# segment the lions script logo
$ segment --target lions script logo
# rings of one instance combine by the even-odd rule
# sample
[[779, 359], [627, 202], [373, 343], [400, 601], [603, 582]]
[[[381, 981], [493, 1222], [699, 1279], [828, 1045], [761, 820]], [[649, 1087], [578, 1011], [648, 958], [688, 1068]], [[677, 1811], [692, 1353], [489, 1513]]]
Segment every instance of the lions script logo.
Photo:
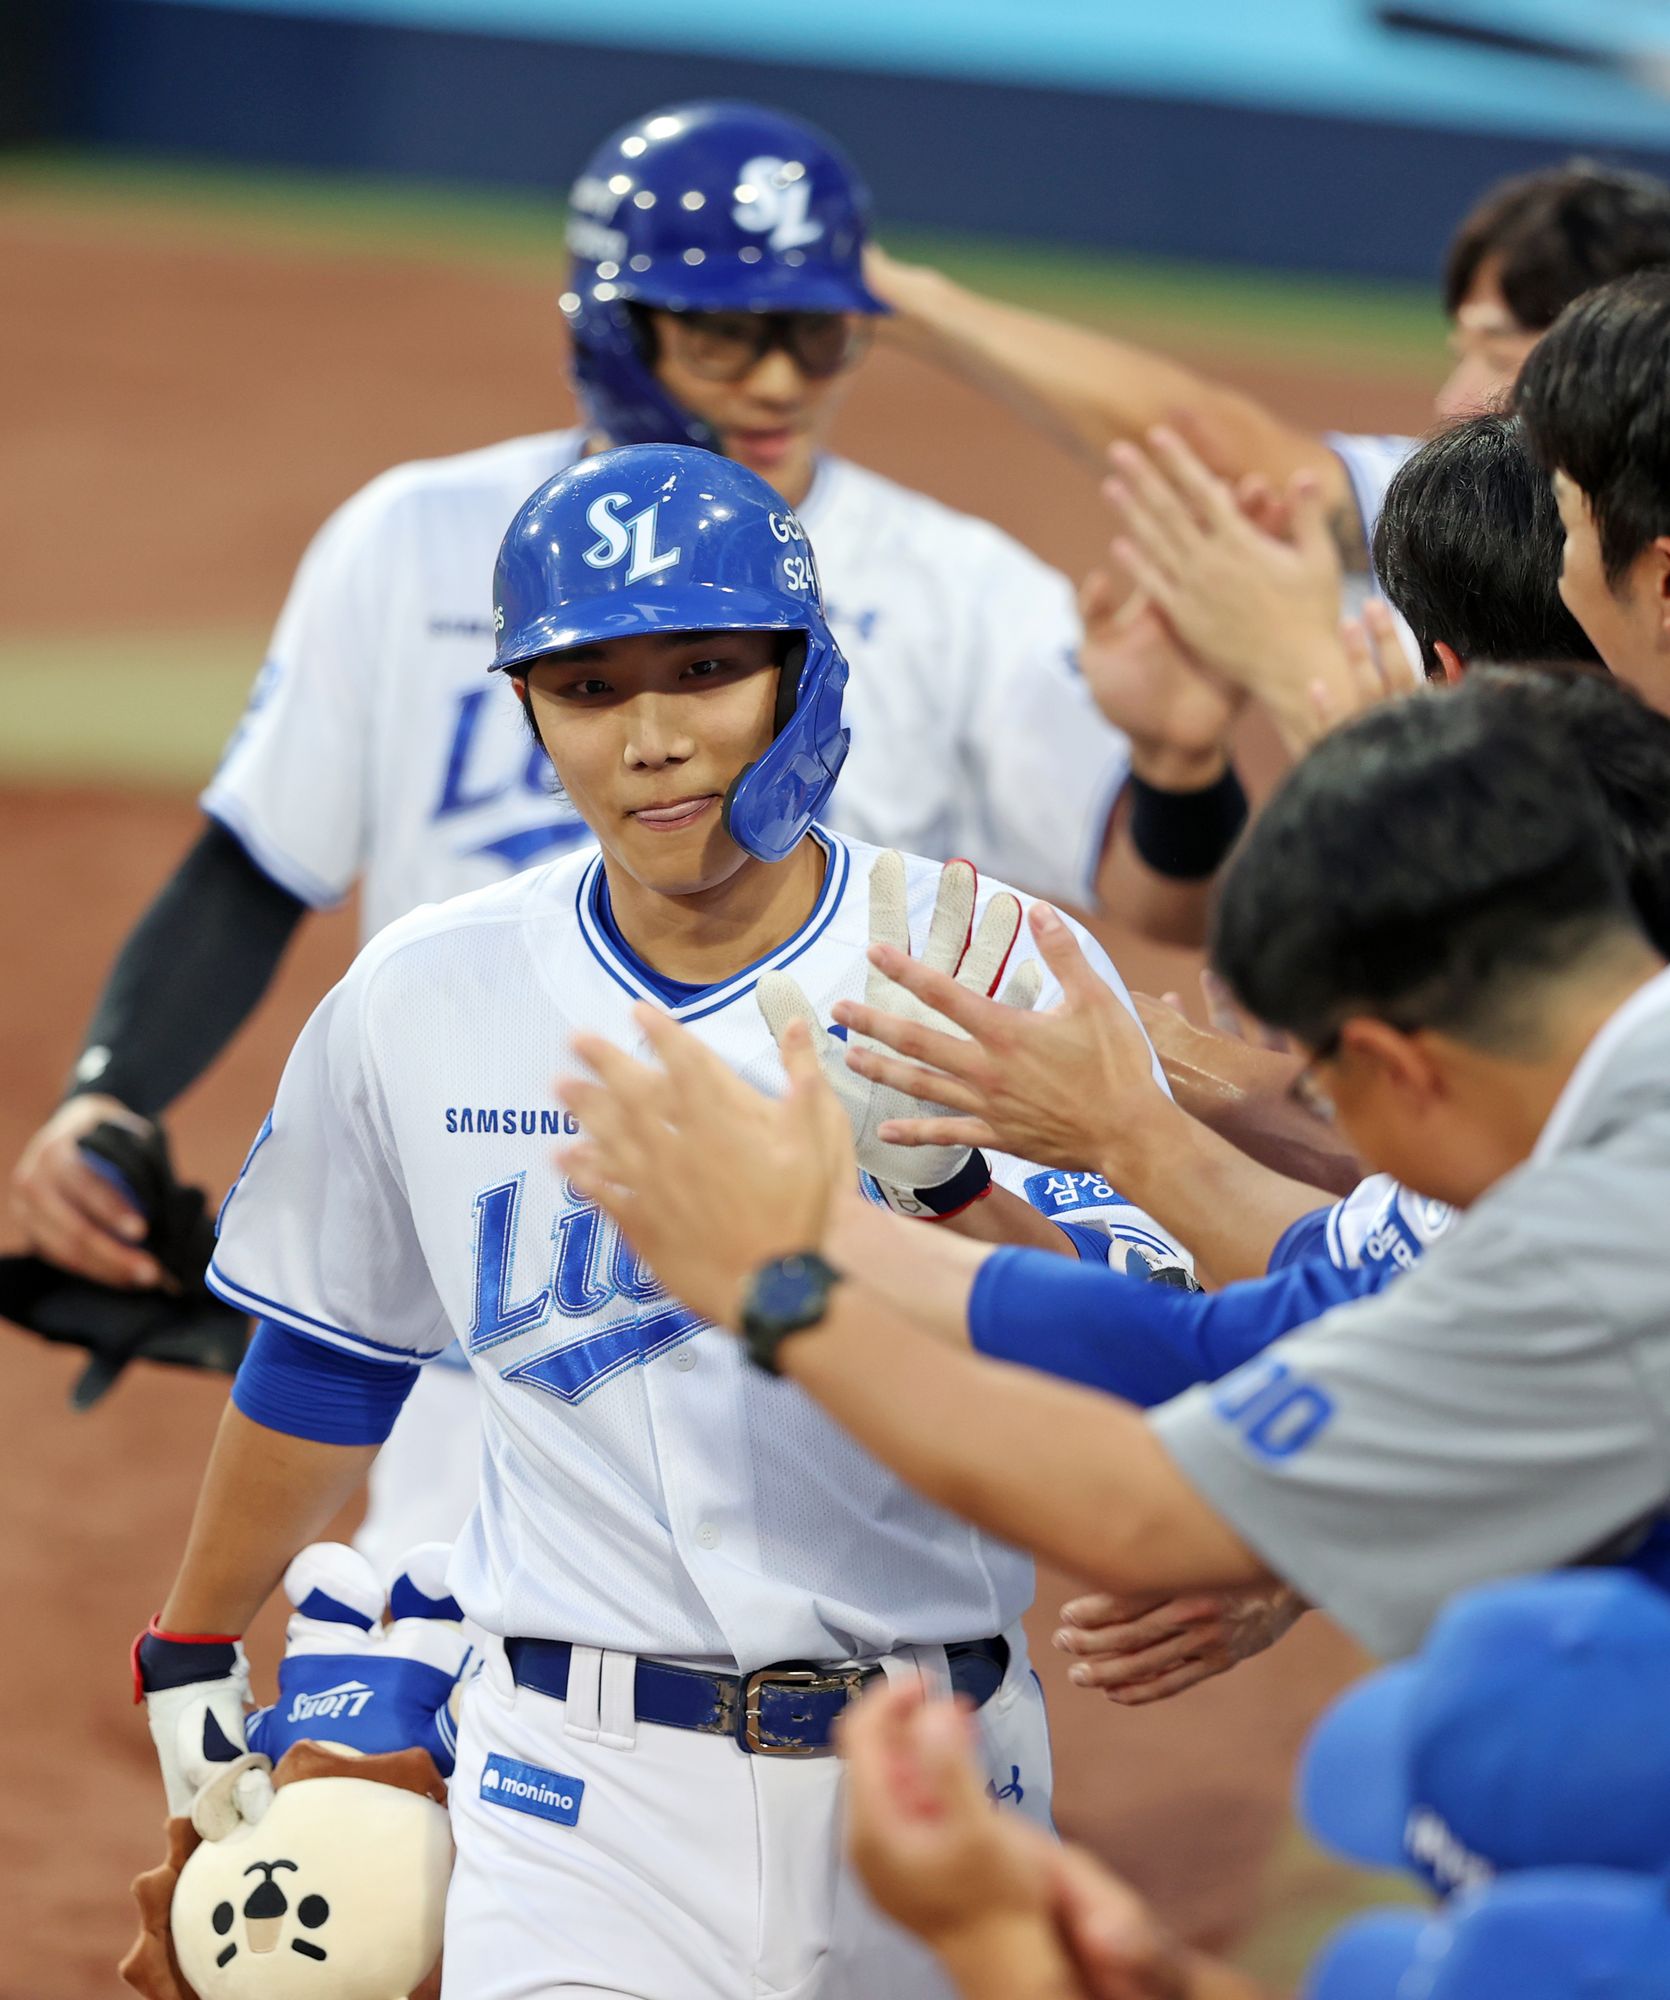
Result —
[[576, 1825], [585, 1787], [584, 1781], [494, 1753], [488, 1757], [481, 1781], [480, 1795], [485, 1802], [534, 1815], [557, 1825]]
[[366, 1684], [351, 1680], [331, 1688], [312, 1693], [299, 1693], [293, 1698], [286, 1720], [293, 1722], [312, 1720], [336, 1720], [360, 1715], [373, 1697], [374, 1690]]

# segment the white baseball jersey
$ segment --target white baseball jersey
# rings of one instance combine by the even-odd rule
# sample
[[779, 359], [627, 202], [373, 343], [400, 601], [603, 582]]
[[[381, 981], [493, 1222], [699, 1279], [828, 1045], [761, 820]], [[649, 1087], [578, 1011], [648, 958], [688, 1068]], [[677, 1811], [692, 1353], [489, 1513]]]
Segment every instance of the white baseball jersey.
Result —
[[[551, 1158], [565, 1127], [549, 1090], [577, 1028], [637, 1046], [630, 1005], [657, 997], [651, 976], [614, 934], [600, 857], [582, 852], [387, 927], [315, 1012], [289, 1059], [271, 1116], [225, 1208], [210, 1283], [228, 1303], [355, 1354], [417, 1363], [459, 1341], [482, 1388], [481, 1498], [455, 1553], [451, 1582], [466, 1611], [492, 1633], [567, 1639], [616, 1651], [754, 1668], [783, 1659], [839, 1660], [978, 1637], [1009, 1627], [1031, 1597], [1026, 1560], [915, 1497], [793, 1386], [754, 1369], [738, 1343], [669, 1298], [601, 1216], [566, 1187]], [[805, 926], [766, 959], [669, 1009], [755, 1085], [782, 1088], [781, 1064], [753, 994], [766, 969], [789, 968], [821, 1015], [864, 989], [872, 847], [828, 835], [824, 887]], [[1128, 1225], [1148, 1241], [1156, 1226], [1099, 1183], [1064, 1220]], [[907, 861], [912, 930], [925, 937], [939, 867]], [[1039, 1170], [998, 1155], [997, 1180], [1019, 1191]], [[1080, 935], [1102, 978], [1127, 997], [1106, 956]], [[1041, 1007], [1060, 995], [1046, 972]]]
[[[362, 880], [365, 936], [417, 906], [478, 888], [591, 839], [554, 787], [505, 678], [492, 676], [491, 584], [500, 539], [522, 501], [580, 455], [585, 433], [572, 429], [394, 469], [366, 486], [325, 524], [302, 561], [246, 712], [201, 803], [233, 832], [268, 874], [309, 904], [326, 907]], [[1075, 665], [1080, 629], [1069, 583], [997, 529], [840, 459], [824, 458], [800, 514], [814, 545], [833, 631], [852, 667], [844, 705], [853, 745], [827, 818], [853, 836], [945, 859], [957, 855], [1053, 898], [1089, 903], [1109, 813], [1127, 774], [1127, 742], [1098, 712]]]
[[1329, 1260], [1339, 1269], [1367, 1268], [1391, 1263], [1406, 1271], [1459, 1220], [1459, 1211], [1446, 1202], [1420, 1195], [1387, 1174], [1376, 1174], [1368, 1177], [1328, 1211], [1324, 1239]]

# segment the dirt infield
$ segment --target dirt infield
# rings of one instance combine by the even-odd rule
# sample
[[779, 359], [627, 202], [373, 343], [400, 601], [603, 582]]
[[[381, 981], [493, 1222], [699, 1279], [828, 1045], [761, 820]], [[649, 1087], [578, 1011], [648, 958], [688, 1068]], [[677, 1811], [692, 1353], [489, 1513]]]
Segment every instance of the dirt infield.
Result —
[[[34, 209], [0, 217], [0, 532], [8, 553], [2, 629], [109, 633], [271, 617], [304, 540], [331, 506], [384, 465], [566, 420], [552, 286], [391, 260], [310, 257], [55, 226]], [[157, 1604], [179, 1549], [224, 1384], [140, 1370], [91, 1416], [64, 1407], [74, 1363], [56, 1350], [0, 1338], [0, 1586], [12, 1620], [0, 1746], [0, 1857], [9, 1919], [0, 1928], [0, 2000], [78, 2000], [118, 1991], [112, 1967], [127, 1933], [126, 1879], [153, 1856], [160, 1802], [142, 1719], [127, 1705], [124, 1645]], [[1159, 1710], [1126, 1712], [1052, 1686], [1062, 1823], [1128, 1871], [1190, 1935], [1217, 1942], [1248, 1928], [1279, 1835], [1293, 1750], [1310, 1715], [1353, 1668], [1348, 1647], [1322, 1628], [1301, 1631], [1272, 1658]], [[0, 1009], [0, 1161], [8, 1164], [51, 1103], [109, 953], [194, 829], [186, 799], [22, 789], [0, 793], [0, 934], [12, 941]], [[1070, 571], [1094, 558], [1104, 531], [1088, 477], [979, 400], [884, 352], [842, 418], [842, 447], [880, 468], [993, 517]], [[190, 1176], [224, 1188], [267, 1104], [284, 1052], [310, 1006], [353, 949], [349, 918], [310, 922], [253, 1026], [174, 1118], [177, 1156]], [[1372, 429], [1420, 424], [1422, 385], [1234, 368], [1234, 328], [1219, 328], [1225, 367], [1297, 417]], [[1127, 968], [1146, 984], [1177, 977], [1182, 963], [1137, 955]], [[270, 1666], [277, 1622], [269, 1619], [252, 1650]], [[1041, 1640], [1062, 1591], [1045, 1579]]]

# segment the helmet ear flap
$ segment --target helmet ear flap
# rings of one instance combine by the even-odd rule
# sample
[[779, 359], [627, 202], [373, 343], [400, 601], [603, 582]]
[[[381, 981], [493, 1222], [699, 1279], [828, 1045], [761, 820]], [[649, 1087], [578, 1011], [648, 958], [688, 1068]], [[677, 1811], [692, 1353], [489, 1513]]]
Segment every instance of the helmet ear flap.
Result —
[[774, 718], [774, 736], [781, 734], [796, 711], [808, 649], [806, 635], [792, 634], [781, 660]]

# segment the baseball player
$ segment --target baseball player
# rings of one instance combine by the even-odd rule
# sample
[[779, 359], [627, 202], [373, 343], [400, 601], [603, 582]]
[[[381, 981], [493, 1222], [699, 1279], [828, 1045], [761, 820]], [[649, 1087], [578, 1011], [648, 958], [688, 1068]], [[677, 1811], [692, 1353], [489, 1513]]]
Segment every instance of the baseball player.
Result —
[[[104, 1119], [138, 1125], [157, 1116], [209, 1063], [254, 1006], [298, 921], [359, 885], [364, 937], [416, 906], [479, 887], [590, 841], [583, 819], [553, 787], [508, 690], [482, 673], [493, 640], [482, 592], [506, 524], [527, 494], [596, 444], [677, 441], [717, 448], [769, 479], [815, 533], [835, 630], [853, 670], [846, 703], [854, 747], [831, 816], [842, 833], [942, 859], [955, 855], [1062, 900], [1094, 902], [1110, 810], [1126, 774], [1125, 740], [1102, 719], [1071, 664], [1079, 629], [1068, 582], [994, 528], [821, 451], [824, 428], [882, 306], [861, 279], [867, 200], [850, 164], [803, 123], [747, 104], [679, 106], [633, 122], [601, 146], [574, 187], [571, 287], [564, 295], [584, 424], [387, 472], [325, 525], [303, 560], [246, 713], [202, 799], [209, 827], [120, 955], [76, 1066], [73, 1097], [32, 1141], [14, 1178], [14, 1211], [33, 1247], [59, 1264], [118, 1286], [161, 1281], [136, 1210], [77, 1145]], [[415, 1540], [452, 1538], [473, 1498], [474, 1450], [446, 1450], [468, 1425], [468, 1372], [428, 1371], [372, 1481], [372, 1511], [360, 1543], [382, 1565]]]
[[[741, 1075], [771, 1091], [783, 1075], [766, 1019], [817, 1018], [866, 987], [870, 938], [930, 926], [926, 953], [988, 990], [1014, 947], [1009, 999], [1054, 1002], [1010, 894], [989, 892], [977, 924], [971, 872], [889, 854], [815, 824], [846, 753], [843, 657], [826, 623], [806, 531], [771, 488], [743, 467], [691, 447], [642, 447], [597, 455], [542, 486], [511, 523], [496, 576], [496, 660], [598, 845], [387, 926], [311, 1019], [224, 1213], [211, 1286], [261, 1320], [216, 1448], [184, 1568], [139, 1663], [168, 1720], [156, 1733], [174, 1809], [238, 1733], [224, 1647], [358, 1476], [420, 1370], [456, 1341], [482, 1388], [481, 1493], [447, 1579], [464, 1611], [505, 1644], [463, 1701], [452, 1795], [458, 1859], [447, 1917], [446, 1990], [480, 2000], [564, 1992], [733, 2000], [740, 1994], [887, 1996], [938, 1991], [925, 1960], [869, 1912], [837, 1865], [838, 1769], [820, 1755], [847, 1697], [878, 1673], [926, 1673], [976, 1706], [992, 1791], [1043, 1817], [1050, 1788], [1042, 1706], [1017, 1622], [1031, 1592], [1025, 1562], [915, 1499], [800, 1396], [666, 1294], [554, 1165], [563, 1122], [551, 1074], [581, 1030], [629, 1042], [642, 1004], [677, 1017]], [[1028, 1202], [1041, 1180], [1024, 1162], [952, 1148], [931, 1158], [880, 1145], [875, 1126], [906, 1101], [859, 1084], [847, 1107], [878, 1200], [953, 1230], [1105, 1257], [1115, 1235], [1181, 1252], [1105, 1188], [1047, 1219]], [[759, 1307], [763, 1323], [806, 1308], [822, 1269], [791, 1260]], [[220, 1719], [211, 1737], [180, 1721], [182, 1684]], [[1087, 941], [1095, 966], [1125, 1000], [1116, 973]]]

